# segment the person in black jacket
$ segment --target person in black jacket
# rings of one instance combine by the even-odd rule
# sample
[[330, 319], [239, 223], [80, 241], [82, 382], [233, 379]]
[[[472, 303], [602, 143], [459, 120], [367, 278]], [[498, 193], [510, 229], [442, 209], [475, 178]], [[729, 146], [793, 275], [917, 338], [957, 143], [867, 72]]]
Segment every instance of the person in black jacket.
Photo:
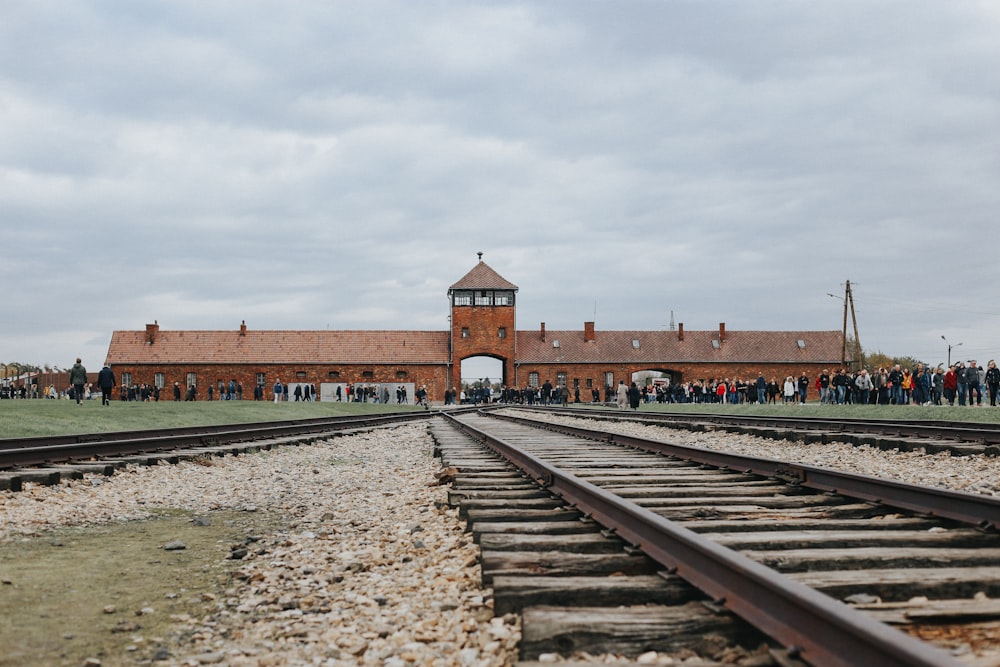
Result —
[[635, 382], [631, 382], [627, 392], [630, 407], [634, 410], [637, 410], [641, 401], [641, 393]]
[[102, 397], [102, 405], [110, 406], [110, 401], [111, 393], [116, 383], [115, 377], [113, 372], [108, 365], [105, 365], [98, 374], [97, 384], [101, 391]]
[[989, 360], [985, 376], [985, 381], [988, 391], [991, 406], [996, 406], [997, 395], [1000, 388], [1000, 372], [994, 360]]

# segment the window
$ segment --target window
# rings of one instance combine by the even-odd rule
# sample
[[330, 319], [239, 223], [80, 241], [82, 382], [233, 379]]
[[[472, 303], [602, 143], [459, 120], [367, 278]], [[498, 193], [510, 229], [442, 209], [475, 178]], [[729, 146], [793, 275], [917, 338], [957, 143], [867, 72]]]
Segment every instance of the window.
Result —
[[399, 378], [405, 378], [408, 376], [408, 372], [405, 370], [398, 370], [396, 373], [396, 377]]
[[467, 327], [463, 327], [461, 331], [461, 335], [462, 339], [469, 338], [469, 330]]
[[197, 386], [197, 374], [193, 372], [187, 374], [186, 379], [186, 387]]
[[339, 378], [341, 372], [337, 371], [329, 371], [328, 373], [328, 377], [331, 378]]
[[557, 386], [562, 387], [566, 387], [567, 383], [567, 374], [564, 372], [557, 372]]
[[125, 372], [127, 373], [122, 373], [121, 380], [121, 387], [130, 387], [133, 383], [132, 373]]
[[373, 371], [368, 370], [370, 371], [365, 371], [362, 373], [362, 377], [366, 379], [371, 379], [375, 376], [374, 375]]
[[539, 376], [538, 372], [530, 372], [528, 380], [528, 385], [533, 388], [539, 388]]
[[156, 372], [158, 373], [154, 373], [154, 385], [156, 388], [163, 389], [165, 385], [165, 374], [161, 372]]
[[475, 306], [487, 306], [492, 305], [492, 292], [480, 291], [475, 296]]
[[306, 378], [307, 374], [305, 371], [297, 371], [295, 374], [296, 378], [301, 379], [302, 379]]
[[558, 339], [554, 339], [552, 342], [552, 347], [555, 348], [559, 348], [560, 346], [560, 342]]
[[499, 293], [495, 293], [494, 298], [494, 305], [499, 306], [507, 306], [512, 305], [513, 301], [513, 297], [512, 293], [508, 292], [501, 292]]
[[455, 292], [454, 297], [453, 304], [456, 306], [468, 306], [472, 305], [472, 294], [469, 292]]
[[507, 332], [506, 327], [500, 327], [498, 330], [498, 337], [504, 340], [507, 336]]
[[604, 382], [606, 387], [614, 387], [614, 373], [609, 371], [604, 373]]
[[264, 386], [266, 383], [266, 373], [262, 372], [258, 372], [255, 377], [256, 385], [260, 386]]
[[586, 388], [591, 389], [593, 388], [593, 379], [589, 377], [586, 381]]
[[639, 339], [633, 339], [632, 342], [632, 346], [635, 350], [640, 348], [640, 343]]

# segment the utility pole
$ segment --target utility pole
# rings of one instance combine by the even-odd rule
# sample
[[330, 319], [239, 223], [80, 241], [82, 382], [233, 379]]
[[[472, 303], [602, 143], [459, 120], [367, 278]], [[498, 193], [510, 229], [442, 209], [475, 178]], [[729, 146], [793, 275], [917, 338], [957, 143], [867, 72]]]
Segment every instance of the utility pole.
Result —
[[828, 292], [828, 296], [835, 298], [842, 299], [844, 304], [842, 338], [842, 367], [847, 368], [847, 330], [848, 308], [850, 310], [855, 340], [855, 360], [859, 370], [863, 365], [862, 354], [858, 331], [858, 326], [855, 311], [850, 281], [845, 282], [845, 293], [843, 297]]
[[[850, 303], [851, 316], [855, 340], [856, 349], [855, 360], [857, 364], [857, 369], [860, 370], [863, 366], [862, 348], [861, 348], [858, 330], [858, 327], [850, 281], [847, 279], [845, 290], [845, 309], [848, 302]], [[845, 331], [846, 329], [846, 311], [845, 313]]]

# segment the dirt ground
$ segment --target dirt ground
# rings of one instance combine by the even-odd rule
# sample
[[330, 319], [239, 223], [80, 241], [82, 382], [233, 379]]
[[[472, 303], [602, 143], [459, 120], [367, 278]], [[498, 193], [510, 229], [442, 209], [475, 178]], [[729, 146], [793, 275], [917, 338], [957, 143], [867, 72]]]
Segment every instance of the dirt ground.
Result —
[[[32, 665], [79, 667], [89, 658], [97, 658], [103, 667], [126, 667], [175, 656], [191, 626], [184, 621], [216, 612], [230, 582], [230, 574], [241, 562], [229, 558], [231, 547], [273, 529], [271, 518], [259, 512], [204, 514], [210, 525], [197, 525], [191, 514], [172, 512], [154, 520], [65, 529], [0, 545], [0, 667]], [[188, 548], [170, 552], [162, 547], [173, 540], [183, 542]]]

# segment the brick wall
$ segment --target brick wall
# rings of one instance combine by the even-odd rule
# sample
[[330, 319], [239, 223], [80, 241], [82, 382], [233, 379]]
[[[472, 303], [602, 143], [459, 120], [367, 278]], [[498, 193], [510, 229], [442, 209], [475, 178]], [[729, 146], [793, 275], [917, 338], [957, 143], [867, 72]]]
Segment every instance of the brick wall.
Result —
[[434, 365], [405, 365], [395, 366], [373, 365], [325, 365], [307, 365], [208, 365], [138, 366], [116, 365], [113, 369], [120, 384], [124, 373], [131, 373], [133, 383], [153, 385], [155, 372], [163, 372], [165, 376], [164, 388], [160, 400], [172, 400], [172, 386], [177, 381], [185, 392], [188, 373], [196, 373], [198, 390], [197, 400], [207, 400], [207, 389], [210, 384], [217, 387], [220, 380], [226, 384], [232, 379], [243, 385], [243, 400], [252, 400], [257, 373], [266, 373], [265, 398], [273, 400], [272, 387], [278, 378], [285, 384], [298, 382], [315, 384], [318, 388], [323, 382], [338, 382], [358, 384], [411, 382], [418, 386], [426, 384], [428, 393], [432, 400], [442, 401], [448, 382], [447, 367]]
[[[460, 387], [461, 360], [473, 356], [489, 356], [504, 361], [504, 384], [513, 377], [515, 326], [515, 310], [513, 306], [488, 306], [484, 307], [466, 306], [457, 306], [452, 308], [452, 332], [454, 364], [451, 375], [451, 386]], [[505, 329], [506, 337], [502, 338], [499, 333], [501, 328]], [[467, 336], [463, 336], [463, 329], [467, 330]]]

